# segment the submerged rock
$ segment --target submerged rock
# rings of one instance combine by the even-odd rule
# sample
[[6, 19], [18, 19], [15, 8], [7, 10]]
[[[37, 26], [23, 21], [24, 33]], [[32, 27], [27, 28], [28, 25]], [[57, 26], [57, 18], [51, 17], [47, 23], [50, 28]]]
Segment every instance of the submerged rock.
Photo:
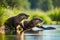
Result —
[[43, 30], [53, 30], [57, 28], [54, 27], [37, 27]]
[[48, 27], [46, 28], [42, 28], [45, 30], [52, 30], [57, 28], [52, 27]]

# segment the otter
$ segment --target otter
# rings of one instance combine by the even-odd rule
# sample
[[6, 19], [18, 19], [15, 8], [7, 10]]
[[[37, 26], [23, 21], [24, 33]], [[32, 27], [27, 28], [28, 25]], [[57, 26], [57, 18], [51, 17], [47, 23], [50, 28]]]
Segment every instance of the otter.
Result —
[[24, 13], [21, 13], [16, 16], [10, 18], [4, 23], [5, 27], [5, 32], [8, 28], [9, 30], [7, 33], [6, 31], [6, 35], [8, 32], [12, 30], [14, 30], [14, 35], [16, 32], [16, 27], [21, 24], [19, 23], [23, 20], [28, 18], [30, 16]]
[[[17, 28], [18, 30], [17, 30], [17, 33], [18, 35], [17, 36], [18, 39], [20, 39], [20, 40], [24, 40], [24, 32], [25, 32], [33, 28], [33, 27], [36, 27], [38, 23], [38, 24], [43, 21], [43, 20], [37, 17], [34, 17], [32, 20], [29, 21], [24, 21], [20, 23], [20, 26], [18, 25], [18, 27]], [[21, 26], [21, 27], [20, 27]]]
[[[24, 21], [23, 24], [21, 22], [20, 26], [22, 27], [23, 31], [26, 31], [32, 29], [32, 28], [37, 26], [37, 25], [43, 21], [41, 18], [35, 17], [31, 20], [29, 21]], [[21, 29], [20, 27], [19, 29]]]

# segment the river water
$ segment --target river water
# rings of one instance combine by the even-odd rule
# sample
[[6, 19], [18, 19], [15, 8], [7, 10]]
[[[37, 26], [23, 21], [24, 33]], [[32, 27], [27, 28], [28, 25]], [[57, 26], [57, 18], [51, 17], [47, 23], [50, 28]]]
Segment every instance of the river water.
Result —
[[[40, 31], [37, 33], [25, 33], [24, 36], [24, 40], [60, 40], [60, 25], [42, 25], [45, 27], [55, 27], [57, 29], [53, 30], [46, 30]], [[17, 40], [19, 39], [16, 39], [16, 35], [0, 35], [0, 40]]]

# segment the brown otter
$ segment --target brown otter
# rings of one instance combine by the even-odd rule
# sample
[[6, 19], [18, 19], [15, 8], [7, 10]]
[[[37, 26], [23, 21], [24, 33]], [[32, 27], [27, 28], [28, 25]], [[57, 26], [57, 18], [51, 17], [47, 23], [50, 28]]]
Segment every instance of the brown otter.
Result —
[[34, 27], [36, 27], [38, 23], [42, 22], [43, 20], [39, 18], [36, 17], [31, 20], [29, 21], [24, 21], [23, 25], [21, 24], [20, 23], [21, 27], [22, 25], [23, 31], [26, 31], [33, 28]]
[[[4, 25], [5, 25], [5, 29], [8, 29], [11, 31], [12, 30], [14, 30], [15, 34], [16, 32], [16, 27], [21, 24], [19, 23], [24, 19], [26, 19], [30, 16], [24, 13], [21, 13], [16, 16], [10, 18], [6, 21]], [[6, 31], [7, 30], [5, 30], [5, 31]]]
[[[20, 39], [18, 40], [24, 40], [24, 32], [25, 32], [33, 28], [34, 27], [38, 26], [36, 25], [43, 21], [42, 19], [36, 17], [31, 20], [29, 21], [23, 21], [23, 23], [20, 23], [20, 27], [21, 26], [20, 28], [18, 24], [18, 28], [19, 30], [17, 32], [18, 36], [17, 34], [18, 37], [16, 37]], [[22, 28], [21, 29], [21, 27], [22, 27]], [[23, 30], [22, 31], [22, 29], [23, 29]]]

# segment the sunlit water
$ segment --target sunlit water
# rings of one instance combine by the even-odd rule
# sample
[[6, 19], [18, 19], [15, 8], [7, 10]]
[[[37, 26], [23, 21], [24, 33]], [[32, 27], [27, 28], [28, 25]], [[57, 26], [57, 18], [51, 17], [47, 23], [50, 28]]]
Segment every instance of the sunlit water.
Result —
[[[60, 40], [60, 25], [42, 25], [45, 27], [51, 27], [51, 26], [56, 28], [56, 30], [46, 30], [40, 31], [37, 33], [25, 33], [24, 40]], [[2, 35], [2, 37], [0, 34], [0, 40], [19, 40], [17, 39], [16, 39], [16, 35], [5, 35], [7, 36]]]

